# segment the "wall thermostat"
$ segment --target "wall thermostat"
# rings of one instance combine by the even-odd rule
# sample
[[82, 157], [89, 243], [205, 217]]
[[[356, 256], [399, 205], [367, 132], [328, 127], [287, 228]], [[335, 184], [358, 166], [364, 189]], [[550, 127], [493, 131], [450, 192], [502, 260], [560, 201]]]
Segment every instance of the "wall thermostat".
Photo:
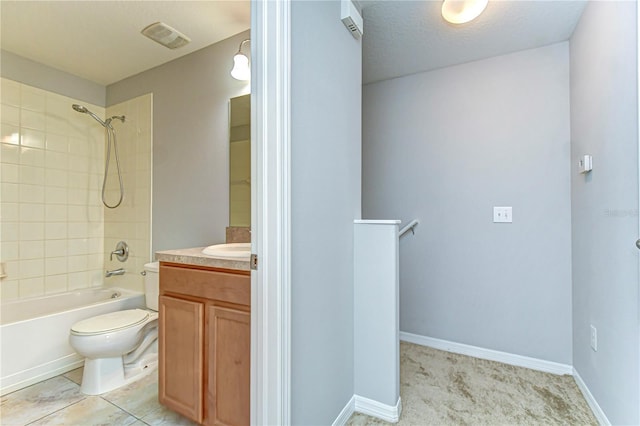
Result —
[[578, 163], [579, 172], [583, 174], [590, 172], [592, 169], [592, 156], [590, 155], [583, 155], [580, 159]]
[[355, 6], [351, 0], [341, 0], [341, 19], [344, 24], [354, 38], [359, 39], [363, 36], [363, 20], [360, 14]]

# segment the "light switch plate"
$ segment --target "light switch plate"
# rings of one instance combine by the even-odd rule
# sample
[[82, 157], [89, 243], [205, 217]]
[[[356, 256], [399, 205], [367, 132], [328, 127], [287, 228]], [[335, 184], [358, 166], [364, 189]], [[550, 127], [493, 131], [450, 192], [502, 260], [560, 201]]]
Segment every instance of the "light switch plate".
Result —
[[512, 207], [493, 207], [493, 223], [512, 223]]

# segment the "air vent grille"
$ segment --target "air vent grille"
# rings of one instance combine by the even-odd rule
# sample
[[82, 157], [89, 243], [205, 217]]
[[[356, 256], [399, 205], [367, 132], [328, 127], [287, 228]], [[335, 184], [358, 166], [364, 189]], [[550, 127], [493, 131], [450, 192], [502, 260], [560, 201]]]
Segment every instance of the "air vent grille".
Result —
[[191, 41], [187, 36], [166, 24], [162, 22], [157, 22], [148, 26], [141, 31], [142, 34], [156, 42], [170, 49], [175, 49], [183, 46], [187, 44]]

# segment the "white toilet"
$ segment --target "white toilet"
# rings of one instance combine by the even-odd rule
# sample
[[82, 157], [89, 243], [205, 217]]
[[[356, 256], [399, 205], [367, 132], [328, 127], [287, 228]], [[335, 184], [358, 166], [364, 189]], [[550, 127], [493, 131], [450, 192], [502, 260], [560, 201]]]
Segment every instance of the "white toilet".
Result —
[[98, 395], [112, 390], [136, 380], [157, 368], [158, 306], [159, 285], [158, 262], [144, 264], [145, 274], [145, 297], [148, 310], [140, 309], [123, 310], [93, 317], [78, 322], [71, 327], [69, 342], [77, 353], [85, 357], [84, 370], [80, 392], [90, 395]]

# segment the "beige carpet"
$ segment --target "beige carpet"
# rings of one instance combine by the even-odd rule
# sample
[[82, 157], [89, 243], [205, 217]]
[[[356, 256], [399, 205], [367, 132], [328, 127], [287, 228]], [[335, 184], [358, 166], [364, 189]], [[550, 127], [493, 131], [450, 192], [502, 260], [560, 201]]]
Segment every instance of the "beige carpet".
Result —
[[[594, 425], [598, 424], [572, 376], [560, 376], [437, 350], [409, 343], [402, 342], [400, 347], [401, 357], [401, 394], [403, 409], [398, 425]], [[356, 413], [349, 420], [348, 425], [379, 425], [388, 423], [377, 419]]]

